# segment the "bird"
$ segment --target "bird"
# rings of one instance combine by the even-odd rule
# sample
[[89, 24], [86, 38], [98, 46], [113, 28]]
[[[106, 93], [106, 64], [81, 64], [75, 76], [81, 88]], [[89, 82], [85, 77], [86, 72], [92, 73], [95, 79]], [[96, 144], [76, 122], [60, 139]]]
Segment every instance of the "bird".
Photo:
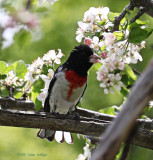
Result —
[[[89, 46], [85, 44], [80, 44], [82, 45], [75, 46], [72, 51], [71, 51], [69, 56], [65, 62], [57, 68], [50, 82], [48, 90], [48, 93], [44, 103], [44, 112], [49, 112], [55, 115], [59, 114], [63, 114], [65, 115], [75, 110], [83, 95], [87, 87], [87, 73], [88, 71], [94, 63], [99, 63], [99, 61], [100, 57], [96, 54], [94, 53], [93, 49]], [[61, 143], [64, 142], [64, 138], [67, 143], [71, 144], [73, 143], [73, 139], [71, 133], [67, 132], [59, 131], [54, 131], [47, 129], [40, 129], [40, 130], [37, 135], [39, 138], [46, 139], [52, 142], [55, 138], [57, 142]]]

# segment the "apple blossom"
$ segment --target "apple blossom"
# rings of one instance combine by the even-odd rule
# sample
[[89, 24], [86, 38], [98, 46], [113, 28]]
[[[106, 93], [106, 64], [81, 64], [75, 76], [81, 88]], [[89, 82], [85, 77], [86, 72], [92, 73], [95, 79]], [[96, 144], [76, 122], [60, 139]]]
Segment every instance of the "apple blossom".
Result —
[[102, 34], [104, 37], [104, 42], [108, 45], [114, 44], [113, 43], [115, 38], [113, 34], [114, 33], [106, 33], [106, 32]]
[[109, 29], [113, 27], [113, 22], [108, 18], [109, 12], [110, 14], [109, 8], [106, 7], [102, 8], [98, 8], [90, 7], [89, 10], [84, 13], [84, 16], [83, 21], [79, 21], [78, 23], [79, 27], [76, 33], [76, 39], [79, 43], [80, 42], [84, 39], [84, 43], [90, 46], [97, 54], [101, 54], [102, 59], [101, 60], [102, 65], [101, 66], [96, 73], [97, 73], [97, 80], [100, 81], [100, 87], [104, 88], [104, 93], [114, 92], [114, 88], [118, 91], [120, 91], [122, 86], [124, 86], [125, 85], [121, 82], [122, 74], [125, 68], [125, 64], [135, 64], [139, 61], [142, 61], [142, 57], [140, 54], [140, 50], [145, 47], [145, 42], [143, 41], [139, 44], [128, 43], [128, 37], [129, 33], [128, 29], [120, 31], [125, 34], [124, 39], [118, 40], [115, 36], [115, 34], [111, 33], [111, 29]]

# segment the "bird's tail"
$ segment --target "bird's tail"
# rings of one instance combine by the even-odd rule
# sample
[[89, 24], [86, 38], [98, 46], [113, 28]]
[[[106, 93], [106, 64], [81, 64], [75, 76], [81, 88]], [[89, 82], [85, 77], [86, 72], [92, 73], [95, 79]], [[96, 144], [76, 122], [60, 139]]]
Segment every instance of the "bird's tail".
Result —
[[44, 138], [51, 142], [54, 140], [54, 137], [58, 143], [63, 143], [65, 138], [65, 141], [69, 144], [73, 144], [73, 138], [70, 132], [57, 131], [53, 131], [44, 129], [40, 129], [37, 135], [37, 137], [44, 139]]

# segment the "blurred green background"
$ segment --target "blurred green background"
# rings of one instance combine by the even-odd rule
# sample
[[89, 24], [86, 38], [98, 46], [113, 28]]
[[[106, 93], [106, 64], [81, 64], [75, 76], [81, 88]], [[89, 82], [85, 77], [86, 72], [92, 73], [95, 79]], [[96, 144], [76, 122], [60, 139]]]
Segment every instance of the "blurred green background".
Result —
[[[29, 33], [25, 33], [23, 30], [16, 34], [15, 38], [15, 43], [8, 48], [1, 50], [0, 56], [0, 60], [6, 61], [10, 63], [20, 59], [22, 59], [27, 63], [31, 63], [35, 59], [40, 56], [40, 57], [48, 51], [52, 49], [56, 49], [61, 48], [65, 56], [63, 61], [67, 58], [68, 54], [74, 46], [78, 44], [75, 39], [75, 33], [78, 26], [77, 22], [82, 20], [85, 11], [86, 11], [91, 7], [108, 6], [112, 12], [121, 12], [125, 6], [129, 3], [129, 0], [121, 1], [123, 0], [115, 0], [115, 4], [113, 0], [79, 0], [75, 1], [71, 0], [60, 0], [54, 4], [53, 7], [45, 8], [38, 8], [34, 6], [32, 8], [33, 11], [37, 11], [41, 19], [41, 26], [43, 38], [37, 41], [31, 41], [31, 37]], [[85, 141], [82, 139], [78, 139], [74, 133], [74, 145], [63, 144], [59, 144], [55, 142], [51, 143], [47, 141], [40, 139], [36, 137], [38, 130], [34, 129], [19, 128], [9, 127], [0, 127], [0, 160], [7, 160], [11, 159], [18, 160], [59, 160], [73, 160], [77, 158], [80, 153], [83, 153], [83, 146], [85, 145]], [[84, 96], [80, 104], [85, 108], [90, 109], [97, 111], [103, 108], [108, 107], [113, 105], [117, 105], [121, 104], [123, 100], [121, 95], [117, 93], [113, 94], [105, 95], [103, 94], [103, 90], [99, 87], [99, 83], [96, 79], [96, 75], [92, 68], [91, 68], [89, 73], [88, 86]], [[146, 44], [146, 48], [141, 51], [144, 61], [139, 63], [134, 67], [141, 72], [143, 71], [148, 64], [152, 56], [153, 34], [148, 39]], [[151, 160], [153, 156], [153, 151], [139, 147], [132, 146], [131, 152], [128, 160]], [[150, 21], [150, 28], [153, 24], [152, 18], [144, 14], [141, 19]], [[41, 153], [47, 156], [36, 155]], [[137, 10], [135, 10], [132, 15], [136, 14]], [[16, 4], [18, 1], [16, 0]]]

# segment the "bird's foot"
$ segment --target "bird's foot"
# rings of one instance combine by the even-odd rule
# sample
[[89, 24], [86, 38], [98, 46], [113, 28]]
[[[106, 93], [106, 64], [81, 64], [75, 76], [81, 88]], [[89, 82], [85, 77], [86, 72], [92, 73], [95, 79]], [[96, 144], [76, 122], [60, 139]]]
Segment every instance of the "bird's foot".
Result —
[[72, 119], [76, 120], [76, 124], [78, 124], [80, 121], [80, 117], [79, 113], [75, 113], [74, 116], [74, 118]]

